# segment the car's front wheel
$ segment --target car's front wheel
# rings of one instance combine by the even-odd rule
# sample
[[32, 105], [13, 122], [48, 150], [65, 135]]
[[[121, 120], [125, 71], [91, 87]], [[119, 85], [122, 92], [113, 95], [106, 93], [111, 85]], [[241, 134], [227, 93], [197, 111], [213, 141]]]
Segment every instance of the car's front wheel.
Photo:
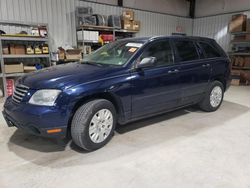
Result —
[[203, 99], [199, 104], [200, 108], [205, 111], [210, 112], [216, 111], [220, 106], [223, 100], [224, 94], [224, 88], [222, 83], [218, 81], [215, 81], [210, 84], [206, 93]]
[[113, 135], [116, 122], [116, 111], [112, 103], [107, 100], [103, 99], [98, 99], [88, 102], [80, 107], [79, 107], [74, 116], [72, 121], [71, 130], [72, 138], [75, 144], [84, 149], [90, 151], [98, 149], [102, 147], [109, 142]]

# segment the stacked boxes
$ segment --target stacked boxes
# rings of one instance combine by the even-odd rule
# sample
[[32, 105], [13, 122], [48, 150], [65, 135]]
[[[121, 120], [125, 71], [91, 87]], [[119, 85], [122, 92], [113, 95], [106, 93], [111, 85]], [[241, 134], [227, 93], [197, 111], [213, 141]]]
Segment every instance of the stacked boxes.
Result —
[[130, 10], [125, 10], [124, 12], [123, 10], [122, 17], [122, 28], [128, 30], [139, 31], [140, 29], [140, 21], [136, 20], [135, 21], [135, 16], [134, 11]]
[[134, 19], [134, 11], [130, 10], [125, 10], [125, 12], [124, 10], [122, 14], [123, 20], [128, 20], [133, 21]]
[[133, 22], [129, 20], [123, 19], [122, 22], [122, 28], [126, 30], [133, 30]]
[[231, 76], [232, 80], [231, 81], [231, 85], [240, 85], [240, 71], [237, 71], [235, 70], [231, 72]]
[[244, 67], [250, 68], [250, 57], [245, 57], [244, 60]]
[[250, 85], [250, 74], [249, 70], [248, 72], [240, 70], [232, 70], [231, 75], [232, 80], [231, 81], [231, 85], [238, 85], [236, 86], [240, 85], [240, 83], [247, 85]]
[[237, 15], [233, 15], [232, 18], [232, 19], [229, 25], [229, 31], [232, 32], [237, 32], [246, 31], [247, 16], [243, 14], [235, 14]]
[[81, 55], [82, 50], [80, 49], [66, 49], [66, 50], [61, 47], [59, 47], [58, 50], [58, 59], [61, 60], [78, 60], [82, 59], [82, 53]]
[[248, 56], [244, 57], [240, 56], [237, 56], [232, 59], [233, 66], [241, 67], [250, 68], [250, 57]]

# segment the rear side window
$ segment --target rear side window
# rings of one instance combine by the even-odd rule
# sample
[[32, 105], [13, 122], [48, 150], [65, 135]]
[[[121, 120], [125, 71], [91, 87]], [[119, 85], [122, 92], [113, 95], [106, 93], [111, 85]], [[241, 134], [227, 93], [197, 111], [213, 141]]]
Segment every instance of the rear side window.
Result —
[[203, 49], [207, 58], [212, 58], [219, 57], [222, 56], [218, 53], [220, 52], [215, 51], [217, 50], [209, 44], [204, 42], [199, 42], [200, 45]]
[[162, 66], [169, 65], [173, 63], [172, 52], [170, 44], [168, 40], [164, 41], [158, 41], [151, 44], [145, 49], [140, 58], [140, 60], [147, 57], [156, 57], [157, 61], [156, 67], [157, 66]]
[[189, 41], [184, 41], [186, 40], [180, 41], [182, 40], [176, 40], [178, 41], [174, 41], [175, 46], [180, 59], [180, 61], [187, 61], [199, 59], [199, 56], [197, 52], [196, 47], [194, 43], [195, 42]]

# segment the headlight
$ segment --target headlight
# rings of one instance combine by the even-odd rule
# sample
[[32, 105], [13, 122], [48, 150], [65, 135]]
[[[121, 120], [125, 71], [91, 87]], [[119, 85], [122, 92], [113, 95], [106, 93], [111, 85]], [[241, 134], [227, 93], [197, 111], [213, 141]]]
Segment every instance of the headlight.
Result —
[[58, 96], [61, 92], [60, 90], [48, 89], [41, 89], [43, 90], [39, 90], [35, 92], [32, 96], [29, 101], [30, 104], [40, 105], [47, 106], [53, 106]]

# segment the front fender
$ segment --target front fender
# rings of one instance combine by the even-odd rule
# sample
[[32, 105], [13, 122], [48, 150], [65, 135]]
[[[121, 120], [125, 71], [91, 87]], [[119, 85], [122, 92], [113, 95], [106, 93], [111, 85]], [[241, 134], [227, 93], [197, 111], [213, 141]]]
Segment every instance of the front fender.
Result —
[[78, 102], [83, 100], [85, 98], [89, 98], [98, 96], [102, 96], [102, 94], [108, 94], [114, 98], [118, 105], [121, 113], [126, 116], [124, 117], [126, 118], [130, 118], [131, 108], [131, 79], [130, 73], [129, 73], [109, 78], [95, 81], [87, 83], [83, 83], [70, 88], [64, 91], [64, 98], [66, 103], [67, 101], [69, 111], [72, 112], [75, 106]]

